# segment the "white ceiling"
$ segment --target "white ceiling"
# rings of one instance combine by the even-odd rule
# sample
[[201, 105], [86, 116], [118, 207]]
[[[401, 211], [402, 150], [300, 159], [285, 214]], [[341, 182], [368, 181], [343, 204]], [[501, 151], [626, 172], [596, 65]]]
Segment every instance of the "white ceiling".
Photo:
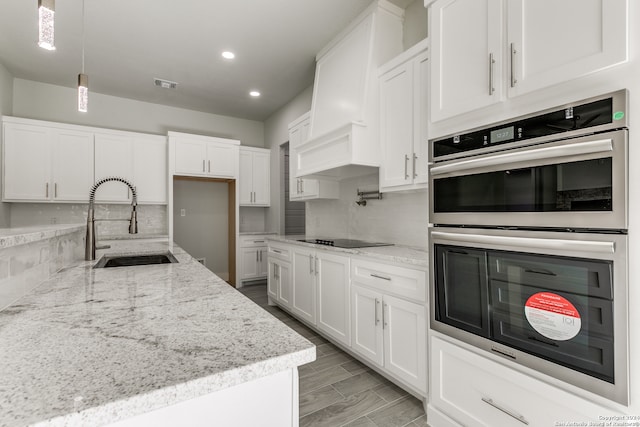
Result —
[[[189, 109], [262, 121], [313, 82], [315, 54], [369, 4], [372, 0], [85, 0], [85, 71], [89, 78], [89, 91]], [[82, 34], [82, 0], [57, 0], [55, 11], [55, 51], [47, 51], [37, 46], [37, 0], [0, 0], [0, 61], [14, 77], [75, 88], [81, 68]], [[172, 91], [155, 87], [152, 80], [156, 77], [178, 82], [178, 88]], [[223, 50], [233, 50], [237, 55], [234, 61], [224, 60], [220, 55]], [[255, 89], [263, 93], [259, 99], [249, 97], [248, 92]], [[398, 6], [405, 7], [413, 0], [392, 0]]]

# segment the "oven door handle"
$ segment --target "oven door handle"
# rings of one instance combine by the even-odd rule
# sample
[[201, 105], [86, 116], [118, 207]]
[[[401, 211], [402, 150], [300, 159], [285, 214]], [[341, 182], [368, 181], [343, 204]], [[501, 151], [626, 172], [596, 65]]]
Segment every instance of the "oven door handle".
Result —
[[534, 148], [524, 151], [510, 152], [490, 155], [482, 158], [472, 158], [437, 166], [432, 166], [430, 171], [432, 176], [448, 173], [493, 166], [502, 166], [510, 169], [512, 163], [546, 159], [554, 159], [555, 164], [558, 158], [563, 157], [590, 154], [613, 151], [613, 140], [609, 138], [607, 139], [597, 140], [582, 142], [573, 142], [563, 145], [550, 147]]
[[543, 238], [536, 238], [501, 236], [474, 234], [462, 234], [434, 231], [431, 234], [433, 239], [440, 239], [453, 242], [457, 242], [474, 245], [477, 244], [485, 245], [489, 244], [498, 245], [502, 248], [507, 248], [511, 247], [532, 249], [530, 248], [561, 250], [570, 253], [585, 253], [589, 254], [598, 253], [604, 253], [611, 254], [615, 253], [615, 242], [580, 240], [571, 240]]

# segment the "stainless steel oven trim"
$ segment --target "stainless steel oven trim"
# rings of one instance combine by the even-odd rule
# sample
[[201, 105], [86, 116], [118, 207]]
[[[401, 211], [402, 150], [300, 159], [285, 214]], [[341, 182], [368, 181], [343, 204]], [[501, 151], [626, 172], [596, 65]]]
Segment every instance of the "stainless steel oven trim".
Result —
[[559, 140], [568, 139], [583, 135], [628, 127], [628, 92], [625, 88], [614, 92], [553, 107], [543, 110], [520, 116], [514, 117], [493, 123], [489, 126], [496, 127], [518, 120], [522, 120], [566, 108], [573, 107], [608, 98], [612, 98], [612, 107], [614, 112], [621, 111], [625, 113], [623, 117], [613, 123], [596, 126], [586, 129], [582, 129], [566, 132], [520, 141], [494, 146], [490, 146], [470, 152], [453, 154], [439, 157], [436, 160], [433, 155], [433, 141], [455, 136], [460, 134], [474, 132], [488, 127], [486, 125], [477, 127], [452, 134], [439, 137], [429, 141], [428, 163], [431, 163], [501, 151], [507, 150]]
[[[613, 261], [614, 287], [614, 374], [616, 383], [612, 384], [510, 347], [470, 333], [435, 320], [435, 273], [433, 255], [430, 258], [430, 329], [467, 343], [481, 350], [504, 358], [506, 365], [515, 368], [519, 365], [532, 369], [535, 375], [544, 381], [547, 375], [555, 378], [562, 383], [570, 384], [595, 394], [625, 405], [629, 404], [628, 363], [628, 268], [628, 236], [620, 234], [600, 234], [535, 231], [432, 227], [429, 231], [429, 253], [435, 254], [434, 244], [446, 244], [552, 255], [580, 257]], [[585, 249], [577, 253], [572, 250], [585, 244]], [[554, 241], [562, 241], [563, 245], [556, 245]], [[540, 241], [533, 245], [533, 241]]]
[[[612, 190], [613, 204], [611, 212], [594, 211], [584, 212], [499, 212], [484, 213], [480, 212], [435, 212], [435, 191], [430, 192], [429, 222], [433, 224], [485, 226], [557, 227], [570, 228], [627, 230], [628, 226], [628, 130], [618, 130], [602, 134], [584, 136], [579, 138], [557, 141], [541, 146], [525, 147], [498, 154], [492, 153], [463, 160], [455, 160], [429, 165], [429, 184], [431, 189], [435, 188], [435, 181], [442, 178], [516, 169], [529, 166], [538, 166], [609, 157], [613, 158], [612, 171]], [[579, 155], [575, 153], [585, 147], [588, 151]]]

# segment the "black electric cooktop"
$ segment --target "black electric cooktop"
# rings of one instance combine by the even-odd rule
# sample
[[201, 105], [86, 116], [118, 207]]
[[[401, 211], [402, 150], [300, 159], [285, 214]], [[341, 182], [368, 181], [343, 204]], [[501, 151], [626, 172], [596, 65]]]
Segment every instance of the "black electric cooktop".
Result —
[[371, 242], [359, 240], [347, 239], [302, 239], [298, 241], [323, 245], [338, 247], [341, 248], [362, 248], [367, 247], [388, 246], [393, 245], [389, 243]]

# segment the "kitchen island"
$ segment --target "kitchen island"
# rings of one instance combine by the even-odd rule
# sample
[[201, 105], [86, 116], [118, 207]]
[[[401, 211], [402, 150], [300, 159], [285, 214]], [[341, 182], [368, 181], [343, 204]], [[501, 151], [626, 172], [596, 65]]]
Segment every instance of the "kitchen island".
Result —
[[260, 425], [298, 425], [297, 367], [315, 359], [315, 346], [235, 290], [173, 243], [133, 241], [111, 241], [111, 249], [98, 251], [97, 259], [106, 254], [173, 252], [179, 263], [113, 268], [92, 268], [96, 261], [82, 261], [59, 272], [0, 313], [0, 426], [47, 425], [176, 425], [246, 425], [260, 419]]

